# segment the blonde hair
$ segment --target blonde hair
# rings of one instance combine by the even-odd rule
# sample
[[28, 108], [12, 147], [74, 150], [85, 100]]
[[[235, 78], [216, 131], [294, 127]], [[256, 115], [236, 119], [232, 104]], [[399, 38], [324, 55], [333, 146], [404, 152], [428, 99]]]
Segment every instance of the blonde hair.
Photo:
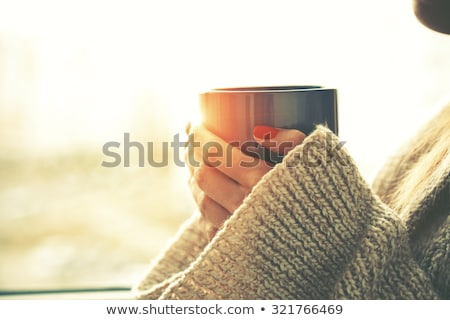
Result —
[[[404, 155], [401, 161], [408, 166], [401, 176], [397, 177], [396, 186], [391, 194], [386, 195], [384, 201], [401, 215], [407, 215], [429, 195], [438, 184], [448, 177], [450, 165], [450, 102], [420, 133], [410, 144], [409, 152]], [[411, 144], [413, 144], [413, 148], [411, 150]]]

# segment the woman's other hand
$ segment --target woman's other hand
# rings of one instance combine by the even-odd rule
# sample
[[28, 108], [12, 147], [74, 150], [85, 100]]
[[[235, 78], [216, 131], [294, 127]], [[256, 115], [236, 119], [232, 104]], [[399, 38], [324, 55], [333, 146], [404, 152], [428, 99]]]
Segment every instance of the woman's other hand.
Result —
[[[261, 178], [274, 166], [262, 160], [247, 155], [240, 151], [238, 147], [229, 144], [209, 131], [204, 126], [200, 125], [192, 128], [188, 127], [189, 142], [185, 151], [185, 160], [190, 172], [189, 186], [201, 214], [200, 222], [209, 240], [211, 240], [217, 231], [225, 221], [242, 203], [245, 198]], [[297, 145], [301, 143], [305, 137], [303, 133], [297, 130], [280, 129], [266, 126], [257, 126], [254, 130], [254, 139], [263, 146], [279, 154], [284, 155]]]

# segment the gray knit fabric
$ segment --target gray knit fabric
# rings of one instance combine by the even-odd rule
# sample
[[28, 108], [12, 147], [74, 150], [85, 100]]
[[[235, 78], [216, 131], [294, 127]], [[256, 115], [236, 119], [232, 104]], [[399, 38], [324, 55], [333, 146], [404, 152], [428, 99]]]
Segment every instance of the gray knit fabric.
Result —
[[383, 203], [373, 190], [383, 190], [383, 182], [373, 189], [365, 182], [347, 151], [339, 146], [339, 140], [326, 128], [318, 127], [303, 143], [292, 151], [256, 185], [251, 193], [209, 243], [193, 217], [182, 227], [172, 243], [153, 263], [148, 272], [133, 290], [138, 299], [446, 299], [450, 298], [450, 229], [449, 206], [449, 170], [434, 189], [425, 191], [434, 194], [432, 203], [425, 201], [415, 209], [422, 216], [439, 215], [439, 224], [415, 237], [421, 241], [412, 242], [407, 222]]

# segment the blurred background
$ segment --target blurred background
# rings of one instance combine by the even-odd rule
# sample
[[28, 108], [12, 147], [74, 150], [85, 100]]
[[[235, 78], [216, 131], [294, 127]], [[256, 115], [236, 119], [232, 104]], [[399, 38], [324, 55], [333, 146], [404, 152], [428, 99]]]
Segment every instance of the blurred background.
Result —
[[127, 286], [134, 283], [182, 222], [194, 211], [194, 205], [186, 185], [187, 173], [171, 161], [163, 168], [139, 167], [136, 160], [128, 167], [103, 168], [102, 161], [111, 161], [103, 154], [102, 146], [109, 141], [123, 142], [125, 132], [131, 139], [142, 143], [153, 142], [156, 158], [161, 157], [162, 143], [171, 141], [177, 133], [183, 139], [185, 122], [197, 118], [197, 93], [212, 87], [272, 85], [322, 85], [338, 88], [339, 94], [340, 136], [360, 167], [363, 175], [370, 181], [383, 160], [437, 111], [450, 92], [450, 38], [425, 29], [415, 20], [409, 0], [349, 1], [343, 0], [281, 1], [180, 1], [103, 1], [97, 0], [57, 1], [0, 0], [0, 290]]

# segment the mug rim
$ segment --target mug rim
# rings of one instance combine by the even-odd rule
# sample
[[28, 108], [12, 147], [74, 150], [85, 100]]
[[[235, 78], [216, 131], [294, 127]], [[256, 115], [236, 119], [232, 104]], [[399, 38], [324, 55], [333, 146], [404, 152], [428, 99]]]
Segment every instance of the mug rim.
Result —
[[205, 92], [206, 93], [210, 92], [223, 93], [248, 93], [271, 92], [299, 92], [323, 90], [336, 90], [334, 89], [316, 85], [285, 85], [283, 86], [253, 86], [233, 87], [229, 87], [215, 88]]

